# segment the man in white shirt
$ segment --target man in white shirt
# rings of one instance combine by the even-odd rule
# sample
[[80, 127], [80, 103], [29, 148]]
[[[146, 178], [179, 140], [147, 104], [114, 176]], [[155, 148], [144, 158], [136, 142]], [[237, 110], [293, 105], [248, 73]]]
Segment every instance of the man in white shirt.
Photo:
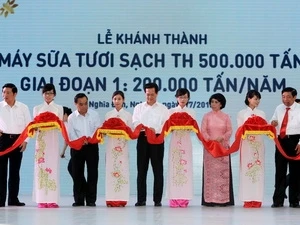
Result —
[[[99, 149], [98, 144], [91, 144], [86, 140], [84, 144], [80, 150], [76, 150], [71, 148], [72, 166], [72, 174], [74, 186], [73, 185], [74, 198], [75, 202], [73, 204], [74, 207], [79, 206], [84, 206], [86, 200], [86, 205], [92, 207], [96, 206], [97, 192], [98, 171], [99, 155]], [[68, 118], [68, 132], [70, 140], [75, 140], [82, 137], [92, 137], [98, 127], [100, 127], [101, 123], [99, 114], [95, 111], [88, 108], [88, 97], [83, 93], [78, 93], [74, 98], [74, 100], [77, 110], [72, 113]], [[85, 184], [84, 170], [85, 162], [87, 166], [87, 178]]]
[[[271, 121], [271, 124], [276, 127], [279, 141], [283, 149], [288, 156], [297, 156], [300, 152], [300, 105], [295, 102], [297, 95], [297, 90], [291, 87], [287, 87], [282, 90], [282, 101], [283, 103], [276, 107], [274, 114]], [[300, 188], [300, 178], [299, 174], [300, 168], [300, 161], [287, 159], [281, 154], [276, 147], [275, 158], [275, 165], [276, 169], [275, 178], [275, 189], [273, 197], [273, 201], [272, 208], [283, 207], [284, 203], [287, 168], [289, 168], [290, 177], [289, 182], [289, 199], [290, 207], [295, 208], [300, 208], [298, 199]]]
[[[147, 138], [144, 131], [142, 131], [139, 136], [137, 142], [137, 172], [138, 170], [137, 179], [137, 202], [135, 206], [146, 206], [147, 189], [146, 182], [149, 160], [151, 161], [154, 177], [154, 187], [153, 200], [155, 206], [161, 206], [161, 202], [163, 190], [163, 167], [164, 147], [164, 143], [160, 144], [152, 144], [148, 143]], [[133, 124], [136, 128], [140, 123], [153, 130], [157, 135], [161, 133], [163, 126], [165, 122], [169, 117], [169, 113], [167, 108], [161, 103], [157, 102], [158, 88], [157, 84], [153, 83], [149, 83], [144, 86], [144, 90], [146, 98], [146, 101], [139, 104], [135, 106], [133, 113]]]
[[[11, 83], [6, 83], [2, 88], [2, 93], [3, 101], [0, 102], [0, 151], [3, 151], [7, 149], [12, 146], [26, 127], [31, 121], [31, 118], [28, 106], [16, 100], [17, 92], [17, 87]], [[0, 208], [5, 206], [7, 191], [7, 176], [9, 171], [8, 188], [8, 206], [23, 206], [26, 204], [19, 201], [18, 196], [19, 192], [20, 176], [19, 172], [20, 170], [23, 153], [25, 150], [27, 145], [28, 139], [26, 139], [21, 145], [12, 151], [0, 157]], [[9, 170], [8, 169], [8, 161], [9, 163]]]

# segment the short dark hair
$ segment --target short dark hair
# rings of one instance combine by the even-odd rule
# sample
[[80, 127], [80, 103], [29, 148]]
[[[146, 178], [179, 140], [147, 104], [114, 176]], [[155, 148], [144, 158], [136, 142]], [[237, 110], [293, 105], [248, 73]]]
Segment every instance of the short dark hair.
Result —
[[190, 98], [190, 93], [188, 89], [184, 88], [181, 88], [177, 89], [175, 96], [176, 97], [182, 96], [186, 94], [187, 94], [188, 98]]
[[296, 104], [297, 103], [300, 103], [300, 99], [295, 99]]
[[212, 99], [215, 99], [221, 103], [221, 105], [220, 109], [221, 109], [225, 108], [226, 104], [226, 99], [224, 95], [220, 93], [216, 93], [212, 95], [209, 99], [209, 104], [211, 104]]
[[123, 99], [124, 101], [125, 97], [125, 96], [123, 92], [118, 90], [119, 91], [115, 91], [112, 95], [112, 99], [113, 98], [117, 95], [120, 95]]
[[261, 99], [261, 95], [258, 91], [254, 90], [249, 90], [246, 95], [245, 100], [245, 104], [248, 105], [249, 105], [249, 101], [248, 98], [252, 99], [254, 96], [255, 96], [260, 99]]
[[155, 90], [156, 95], [158, 93], [158, 89], [159, 89], [157, 84], [155, 83], [148, 83], [144, 85], [144, 92], [146, 92], [146, 89], [154, 88]]
[[17, 87], [12, 83], [7, 83], [3, 85], [2, 90], [5, 88], [11, 88], [13, 93], [17, 93], [18, 91]]
[[86, 96], [87, 95], [83, 93], [79, 93], [75, 95], [74, 99], [74, 103], [77, 103], [79, 98], [85, 98], [83, 97], [87, 98], [87, 99], [88, 101], [88, 97]]
[[65, 106], [63, 106], [63, 114], [67, 114], [69, 116], [72, 112], [71, 108], [69, 108]]
[[295, 88], [289, 87], [287, 87], [283, 89], [281, 93], [283, 94], [285, 92], [290, 92], [291, 93], [293, 97], [297, 96], [297, 90]]
[[42, 90], [43, 95], [45, 92], [52, 91], [53, 90], [54, 95], [56, 95], [56, 91], [55, 87], [52, 83], [49, 83], [45, 84], [45, 85]]

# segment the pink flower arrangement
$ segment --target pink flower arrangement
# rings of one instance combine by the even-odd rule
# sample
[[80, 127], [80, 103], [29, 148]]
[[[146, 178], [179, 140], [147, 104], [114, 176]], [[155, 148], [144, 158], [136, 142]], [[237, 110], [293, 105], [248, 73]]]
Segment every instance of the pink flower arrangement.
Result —
[[45, 163], [45, 158], [44, 157], [40, 157], [39, 159], [38, 157], [38, 164]]
[[187, 163], [187, 161], [182, 159], [180, 161], [180, 165], [186, 165]]
[[255, 136], [251, 135], [249, 135], [248, 138], [248, 140], [252, 142], [255, 141]]
[[118, 146], [114, 148], [115, 151], [122, 152], [122, 148], [119, 146]]
[[113, 175], [113, 176], [117, 178], [121, 176], [120, 175], [118, 172], [114, 172]]
[[51, 168], [47, 168], [44, 170], [50, 174], [52, 173], [52, 169]]

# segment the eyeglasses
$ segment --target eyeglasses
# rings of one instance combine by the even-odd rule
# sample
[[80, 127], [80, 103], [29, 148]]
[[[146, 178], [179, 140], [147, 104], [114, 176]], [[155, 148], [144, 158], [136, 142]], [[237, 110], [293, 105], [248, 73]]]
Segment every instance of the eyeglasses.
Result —
[[54, 95], [54, 93], [52, 92], [46, 92], [43, 94], [48, 95]]

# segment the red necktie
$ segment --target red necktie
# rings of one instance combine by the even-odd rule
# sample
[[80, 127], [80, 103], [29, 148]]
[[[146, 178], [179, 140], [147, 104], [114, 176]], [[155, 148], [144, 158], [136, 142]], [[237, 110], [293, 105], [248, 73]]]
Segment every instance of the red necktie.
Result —
[[286, 108], [286, 110], [282, 123], [280, 131], [280, 135], [278, 135], [282, 138], [284, 138], [286, 135], [286, 131], [288, 120], [288, 112], [290, 109], [291, 108]]

